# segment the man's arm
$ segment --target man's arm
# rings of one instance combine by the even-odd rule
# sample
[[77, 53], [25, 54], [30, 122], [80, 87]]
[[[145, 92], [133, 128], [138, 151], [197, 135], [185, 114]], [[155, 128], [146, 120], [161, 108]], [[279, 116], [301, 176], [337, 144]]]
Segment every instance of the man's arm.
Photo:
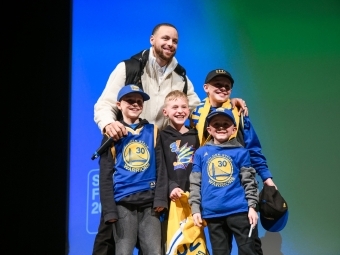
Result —
[[125, 70], [125, 66], [124, 62], [120, 62], [116, 67], [111, 74], [103, 91], [101, 95], [98, 100], [94, 106], [94, 120], [103, 134], [106, 132], [105, 127], [116, 120], [118, 109], [116, 105], [117, 96], [119, 91], [125, 84], [126, 75]]

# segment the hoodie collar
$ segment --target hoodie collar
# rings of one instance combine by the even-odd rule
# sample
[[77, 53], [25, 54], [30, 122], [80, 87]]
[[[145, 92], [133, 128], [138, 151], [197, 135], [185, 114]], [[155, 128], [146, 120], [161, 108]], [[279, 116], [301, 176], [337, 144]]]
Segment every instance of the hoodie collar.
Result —
[[224, 147], [243, 147], [237, 140], [236, 138], [233, 138], [221, 144], [215, 144], [213, 143], [213, 139], [209, 140], [205, 145], [211, 146]]

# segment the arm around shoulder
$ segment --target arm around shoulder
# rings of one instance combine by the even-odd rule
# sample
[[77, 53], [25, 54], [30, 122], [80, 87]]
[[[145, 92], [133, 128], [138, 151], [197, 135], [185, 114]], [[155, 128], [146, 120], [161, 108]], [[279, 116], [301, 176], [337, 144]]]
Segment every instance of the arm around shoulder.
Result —
[[102, 133], [105, 127], [105, 126], [111, 123], [116, 120], [116, 115], [118, 111], [116, 104], [117, 96], [119, 91], [125, 84], [126, 75], [125, 70], [125, 66], [124, 62], [120, 62], [116, 67], [111, 74], [101, 95], [94, 106], [94, 120], [98, 126]]
[[194, 87], [192, 83], [187, 76], [188, 87], [187, 96], [189, 101], [189, 105], [190, 111], [192, 111], [197, 107], [200, 102], [200, 99], [194, 90]]

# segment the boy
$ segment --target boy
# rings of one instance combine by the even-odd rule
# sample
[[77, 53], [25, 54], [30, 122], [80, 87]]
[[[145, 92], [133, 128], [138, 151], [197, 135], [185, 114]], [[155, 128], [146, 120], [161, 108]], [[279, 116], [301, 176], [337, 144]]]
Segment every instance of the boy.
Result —
[[[223, 107], [228, 109], [232, 109], [230, 98], [234, 82], [234, 80], [230, 73], [222, 69], [215, 69], [208, 73], [205, 80], [204, 89], [208, 97], [204, 99], [194, 111], [191, 116], [191, 126], [197, 129], [201, 146], [211, 139], [206, 128], [206, 118], [211, 111], [219, 107]], [[272, 174], [268, 168], [266, 159], [262, 152], [261, 144], [248, 116], [240, 117], [240, 113], [236, 106], [232, 110], [236, 124], [237, 131], [231, 136], [237, 138], [238, 142], [246, 148], [249, 152], [252, 165], [263, 181], [264, 185], [272, 186], [276, 186], [272, 179]], [[255, 238], [255, 242], [257, 249], [257, 254], [262, 255], [261, 242], [260, 238], [256, 236]], [[231, 246], [232, 239], [229, 240]]]
[[161, 255], [161, 224], [159, 218], [159, 212], [168, 207], [167, 194], [167, 175], [164, 167], [161, 149], [157, 132], [157, 127], [149, 123], [145, 120], [139, 118], [143, 108], [144, 101], [149, 100], [150, 97], [137, 86], [133, 85], [127, 85], [120, 90], [117, 97], [117, 106], [123, 115], [120, 121], [126, 128], [128, 132], [126, 136], [115, 142], [111, 148], [101, 155], [100, 160], [100, 196], [104, 221], [107, 224], [113, 223], [113, 233], [117, 254], [131, 255], [138, 237], [140, 247], [144, 254]]
[[257, 182], [255, 178], [255, 170], [251, 166], [250, 158], [248, 150], [242, 147], [233, 136], [237, 130], [233, 112], [224, 108], [217, 108], [210, 113], [207, 117], [207, 130], [212, 138], [203, 146], [198, 149], [195, 153], [192, 172], [190, 176], [190, 194], [189, 201], [192, 211], [195, 225], [202, 227], [202, 217], [206, 220], [208, 228], [213, 255], [230, 254], [230, 235], [234, 235], [238, 246], [238, 255], [256, 255], [254, 239], [254, 233], [248, 237], [248, 234], [257, 223], [258, 219], [258, 215], [255, 209], [258, 202], [258, 197]]
[[170, 199], [174, 201], [181, 197], [181, 193], [189, 191], [189, 176], [191, 172], [192, 164], [192, 157], [194, 152], [199, 146], [197, 131], [189, 127], [185, 126], [185, 122], [188, 118], [190, 113], [188, 98], [182, 91], [176, 90], [168, 94], [165, 99], [163, 111], [164, 116], [169, 119], [170, 124], [160, 132], [161, 140], [169, 181], [169, 189]]
[[[188, 98], [186, 94], [178, 90], [174, 90], [165, 96], [163, 111], [164, 117], [169, 120], [169, 125], [160, 132], [161, 140], [165, 163], [169, 180], [169, 196], [172, 201], [183, 200], [176, 204], [176, 211], [182, 209], [182, 217], [187, 217], [191, 216], [189, 205], [186, 198], [181, 199], [184, 193], [189, 191], [190, 184], [189, 179], [192, 167], [192, 161], [195, 150], [199, 147], [199, 143], [196, 129], [185, 126], [185, 123], [189, 116], [190, 112]], [[204, 234], [203, 230], [193, 226], [196, 230], [194, 231], [188, 227], [180, 227], [178, 219], [175, 215], [169, 215], [169, 219], [173, 224], [168, 228], [167, 214], [162, 226], [163, 239], [168, 245], [166, 254], [207, 254]], [[184, 250], [184, 245], [187, 245], [189, 240], [195, 240], [195, 246], [191, 242], [190, 251]], [[182, 228], [181, 234], [181, 238], [177, 238], [178, 232], [180, 228]], [[184, 236], [190, 236], [190, 239], [185, 238], [181, 239]], [[188, 212], [187, 216], [185, 212]]]

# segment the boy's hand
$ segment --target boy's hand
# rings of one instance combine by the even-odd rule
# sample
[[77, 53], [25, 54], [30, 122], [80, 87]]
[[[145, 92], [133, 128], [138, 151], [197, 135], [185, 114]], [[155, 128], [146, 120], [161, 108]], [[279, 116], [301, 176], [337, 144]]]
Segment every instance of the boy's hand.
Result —
[[183, 193], [185, 192], [181, 189], [177, 187], [178, 188], [174, 188], [170, 194], [170, 196], [169, 196], [172, 201], [174, 201], [180, 198], [182, 193]]
[[246, 103], [243, 99], [239, 98], [234, 98], [230, 99], [232, 106], [233, 109], [236, 106], [240, 110], [239, 115], [239, 117], [242, 111], [244, 115], [244, 116], [248, 116], [248, 109], [246, 105]]
[[193, 215], [194, 225], [200, 227], [202, 226], [202, 221], [201, 214], [199, 213], [194, 213]]
[[122, 123], [118, 121], [115, 121], [105, 126], [104, 130], [104, 134], [105, 133], [112, 137], [114, 141], [116, 141], [123, 137], [123, 136], [127, 135], [127, 132], [125, 127]]
[[164, 210], [164, 207], [156, 207], [154, 208], [155, 212], [160, 212]]
[[258, 214], [254, 208], [250, 207], [249, 208], [248, 214], [249, 224], [250, 224], [254, 226], [257, 224], [258, 220]]
[[273, 183], [272, 178], [267, 178], [264, 182], [265, 185], [270, 186], [275, 186], [276, 190], [278, 189], [274, 182]]

